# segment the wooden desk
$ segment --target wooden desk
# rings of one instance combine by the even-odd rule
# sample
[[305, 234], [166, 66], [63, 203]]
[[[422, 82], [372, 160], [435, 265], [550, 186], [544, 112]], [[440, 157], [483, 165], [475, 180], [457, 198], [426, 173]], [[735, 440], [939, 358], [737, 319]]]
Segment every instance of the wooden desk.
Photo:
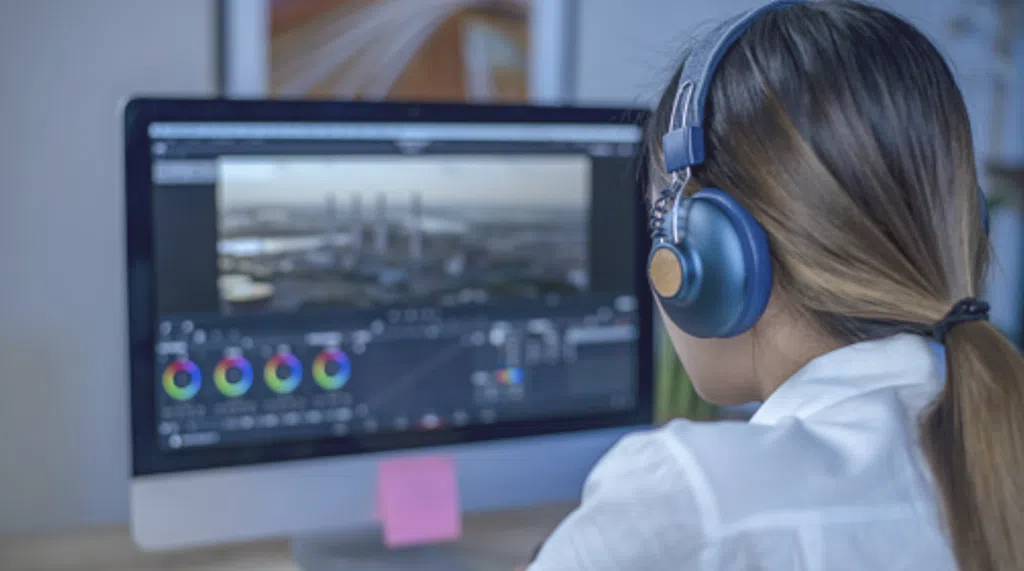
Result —
[[[135, 547], [126, 528], [109, 528], [88, 530], [61, 536], [0, 539], [0, 570], [11, 571], [301, 571], [291, 556], [289, 544], [286, 539], [162, 553], [144, 553]], [[511, 571], [526, 562], [533, 550], [553, 529], [573, 506], [555, 506], [509, 512], [467, 516], [464, 521], [464, 538], [452, 546], [473, 568], [482, 571]]]

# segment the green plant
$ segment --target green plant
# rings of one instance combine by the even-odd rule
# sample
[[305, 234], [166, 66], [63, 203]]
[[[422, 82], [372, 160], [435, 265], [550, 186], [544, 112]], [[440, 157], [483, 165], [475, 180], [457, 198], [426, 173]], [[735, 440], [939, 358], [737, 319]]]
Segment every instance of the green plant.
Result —
[[717, 415], [717, 408], [704, 400], [698, 395], [690, 379], [679, 360], [673, 348], [669, 337], [660, 319], [656, 334], [655, 369], [655, 420], [659, 424], [678, 418], [701, 420], [713, 419]]

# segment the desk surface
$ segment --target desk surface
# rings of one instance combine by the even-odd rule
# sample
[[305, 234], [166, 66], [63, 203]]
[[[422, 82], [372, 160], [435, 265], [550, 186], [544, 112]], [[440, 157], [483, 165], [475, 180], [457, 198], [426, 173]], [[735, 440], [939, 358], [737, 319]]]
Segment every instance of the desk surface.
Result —
[[[153, 553], [142, 552], [135, 547], [126, 528], [106, 528], [90, 530], [59, 536], [0, 539], [0, 569], [6, 571], [301, 571], [291, 556], [289, 544], [286, 539], [173, 552]], [[527, 561], [533, 550], [573, 507], [564, 505], [507, 512], [467, 516], [464, 521], [464, 537], [452, 547], [466, 558], [471, 567], [483, 571], [512, 571]]]

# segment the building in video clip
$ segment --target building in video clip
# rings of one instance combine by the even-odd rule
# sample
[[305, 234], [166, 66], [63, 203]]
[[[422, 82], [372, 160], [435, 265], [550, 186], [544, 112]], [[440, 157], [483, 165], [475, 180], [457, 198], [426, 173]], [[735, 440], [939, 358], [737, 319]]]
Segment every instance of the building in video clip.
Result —
[[568, 295], [588, 291], [590, 254], [588, 244], [591, 191], [591, 159], [585, 155], [472, 156], [462, 155], [316, 157], [233, 157], [220, 160], [217, 179], [219, 291], [223, 313], [232, 314], [260, 311], [292, 311], [337, 306], [370, 308], [401, 303], [426, 303], [447, 306], [481, 303], [504, 298], [538, 298], [551, 294]]

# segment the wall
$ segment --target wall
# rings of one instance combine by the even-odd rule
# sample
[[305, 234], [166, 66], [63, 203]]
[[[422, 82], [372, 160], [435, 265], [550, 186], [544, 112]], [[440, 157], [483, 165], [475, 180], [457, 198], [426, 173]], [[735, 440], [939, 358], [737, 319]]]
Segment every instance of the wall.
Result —
[[0, 448], [0, 534], [43, 531], [81, 524], [123, 522], [127, 514], [128, 439], [122, 215], [121, 152], [119, 101], [134, 93], [211, 94], [215, 86], [214, 13], [210, 0], [0, 0], [0, 227]]
[[668, 0], [633, 0], [627, 3], [617, 0], [579, 0], [578, 5], [578, 19], [575, 77], [576, 99], [587, 104], [630, 104], [653, 105], [669, 77], [684, 46], [693, 33], [718, 22], [727, 15], [762, 4], [762, 0], [719, 0], [715, 2]]

